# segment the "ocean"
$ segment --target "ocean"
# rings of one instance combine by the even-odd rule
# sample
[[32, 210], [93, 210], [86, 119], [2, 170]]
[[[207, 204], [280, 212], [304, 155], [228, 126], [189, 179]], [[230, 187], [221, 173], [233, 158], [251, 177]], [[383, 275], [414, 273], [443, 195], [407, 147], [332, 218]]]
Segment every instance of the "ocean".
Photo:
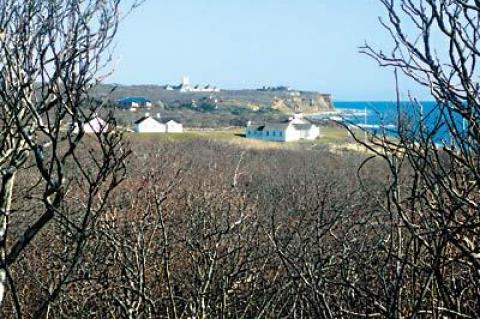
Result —
[[[431, 101], [425, 101], [417, 103], [407, 102], [400, 102], [400, 103], [388, 101], [380, 102], [382, 101], [335, 101], [334, 106], [338, 113], [325, 115], [318, 115], [317, 119], [333, 120], [362, 127], [369, 131], [377, 133], [381, 133], [385, 132], [387, 135], [394, 136], [398, 135], [399, 119], [399, 113], [402, 114], [402, 118], [407, 119], [411, 124], [411, 128], [412, 134], [416, 134], [414, 130], [418, 130], [420, 119], [424, 119], [424, 127], [431, 130], [441, 117], [435, 102]], [[448, 132], [446, 122], [442, 119], [445, 125], [434, 134], [434, 142], [446, 145], [452, 143], [450, 135]], [[461, 128], [463, 124], [461, 119], [458, 116], [454, 121], [456, 126]]]

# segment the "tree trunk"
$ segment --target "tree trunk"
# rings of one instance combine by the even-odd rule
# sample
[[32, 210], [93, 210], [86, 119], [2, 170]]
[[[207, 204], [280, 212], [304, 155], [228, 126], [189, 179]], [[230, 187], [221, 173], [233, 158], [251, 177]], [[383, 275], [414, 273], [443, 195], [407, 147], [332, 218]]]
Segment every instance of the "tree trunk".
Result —
[[4, 300], [7, 282], [6, 248], [7, 232], [8, 220], [8, 216], [11, 209], [12, 196], [15, 177], [15, 173], [8, 173], [2, 176], [2, 182], [0, 194], [0, 262], [0, 306], [2, 305]]

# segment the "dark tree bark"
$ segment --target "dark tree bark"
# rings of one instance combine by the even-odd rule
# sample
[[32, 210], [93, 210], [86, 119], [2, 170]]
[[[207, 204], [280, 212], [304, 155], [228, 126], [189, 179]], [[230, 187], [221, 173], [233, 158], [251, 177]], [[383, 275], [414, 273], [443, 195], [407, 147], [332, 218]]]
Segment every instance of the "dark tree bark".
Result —
[[[128, 153], [123, 147], [120, 135], [114, 133], [114, 119], [106, 120], [113, 132], [107, 134], [97, 133], [87, 138], [82, 125], [100, 111], [101, 105], [89, 98], [89, 92], [93, 85], [100, 82], [109, 74], [110, 48], [120, 20], [120, 0], [79, 0], [27, 1], [0, 0], [0, 9], [0, 219], [0, 305], [3, 306], [7, 291], [11, 294], [19, 317], [21, 317], [21, 302], [16, 295], [15, 280], [9, 270], [20, 258], [30, 258], [22, 255], [47, 226], [53, 222], [60, 228], [69, 228], [71, 252], [65, 265], [65, 272], [53, 283], [37, 310], [37, 315], [42, 314], [57, 296], [63, 283], [67, 280], [79, 261], [86, 234], [94, 217], [102, 212], [110, 192], [122, 179], [125, 171], [123, 162]], [[73, 213], [66, 210], [65, 203], [72, 199], [71, 193], [83, 191], [82, 208]], [[21, 174], [34, 182], [21, 193], [16, 182]], [[23, 205], [12, 205], [12, 197]], [[22, 227], [17, 221], [24, 222]]]
[[[386, 10], [387, 20], [380, 21], [391, 36], [394, 46], [390, 54], [367, 45], [360, 50], [378, 61], [381, 66], [393, 68], [403, 73], [410, 79], [429, 89], [436, 103], [434, 109], [426, 112], [419, 101], [412, 99], [408, 105], [398, 102], [399, 118], [399, 136], [393, 139], [383, 134], [371, 135], [368, 143], [364, 143], [361, 137], [355, 138], [388, 164], [390, 171], [390, 184], [387, 189], [388, 201], [380, 204], [391, 221], [387, 226], [390, 230], [389, 245], [383, 249], [396, 275], [388, 280], [396, 285], [383, 296], [387, 302], [386, 315], [392, 318], [416, 317], [421, 316], [432, 317], [475, 318], [480, 310], [480, 227], [479, 201], [480, 197], [480, 105], [477, 61], [479, 57], [480, 23], [480, 2], [467, 0], [438, 0], [408, 1], [380, 0]], [[439, 142], [438, 135], [447, 132], [449, 138]], [[410, 107], [408, 114], [400, 114], [406, 107]], [[379, 283], [388, 279], [378, 276]], [[400, 88], [397, 76], [397, 97]]]

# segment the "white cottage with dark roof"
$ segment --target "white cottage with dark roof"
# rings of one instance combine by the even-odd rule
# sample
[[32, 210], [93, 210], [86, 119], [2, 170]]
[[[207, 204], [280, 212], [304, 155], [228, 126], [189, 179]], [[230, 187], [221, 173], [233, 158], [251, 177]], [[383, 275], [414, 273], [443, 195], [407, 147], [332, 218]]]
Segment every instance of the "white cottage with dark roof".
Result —
[[313, 140], [319, 137], [320, 133], [319, 127], [298, 116], [295, 116], [284, 122], [278, 123], [266, 123], [262, 125], [248, 125], [246, 131], [246, 138], [250, 138], [270, 141], [285, 142], [304, 140]]
[[165, 122], [166, 128], [166, 132], [169, 133], [182, 133], [183, 131], [183, 125], [173, 120], [172, 120]]
[[134, 122], [134, 131], [138, 133], [183, 133], [183, 125], [173, 120], [165, 121], [167, 122], [162, 122], [158, 114], [156, 118], [151, 116], [147, 112], [147, 114], [138, 120]]
[[165, 133], [166, 131], [166, 125], [162, 123], [157, 119], [153, 117], [148, 114], [146, 114], [146, 115], [134, 122], [134, 131], [138, 133]]

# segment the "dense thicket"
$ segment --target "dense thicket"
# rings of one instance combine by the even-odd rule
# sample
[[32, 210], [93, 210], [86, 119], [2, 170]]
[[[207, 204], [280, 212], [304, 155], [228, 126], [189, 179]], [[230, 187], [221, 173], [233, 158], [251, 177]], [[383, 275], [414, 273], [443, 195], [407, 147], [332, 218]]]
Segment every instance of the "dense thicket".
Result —
[[[478, 307], [477, 289], [464, 279], [474, 275], [461, 260], [447, 259], [452, 250], [439, 261], [432, 258], [431, 252], [417, 242], [418, 238], [393, 211], [389, 197], [393, 179], [389, 167], [374, 159], [361, 166], [368, 154], [345, 152], [332, 154], [327, 148], [296, 150], [255, 150], [202, 139], [182, 141], [136, 140], [131, 146], [134, 153], [128, 165], [130, 174], [108, 203], [106, 213], [96, 218], [85, 233], [80, 261], [69, 271], [68, 280], [48, 309], [48, 318], [99, 318], [110, 317], [133, 318], [288, 318], [354, 318], [367, 316], [391, 318], [394, 313], [430, 318], [441, 297], [441, 290], [427, 288], [435, 279], [445, 285], [454, 285], [461, 294], [462, 315], [450, 313], [450, 317], [475, 318]], [[68, 225], [57, 223], [45, 230], [11, 272], [23, 312], [31, 317], [48, 292], [65, 273], [65, 261], [71, 260], [73, 252], [66, 249], [71, 241], [77, 241]], [[73, 213], [88, 202], [80, 190], [71, 192], [63, 210]], [[402, 189], [407, 194], [415, 173], [405, 166], [401, 173]], [[8, 318], [14, 315], [13, 300], [10, 296], [1, 315]], [[13, 205], [20, 211], [26, 211], [20, 195]], [[31, 182], [26, 175], [18, 187], [25, 187]], [[433, 232], [424, 234], [434, 240], [439, 236]], [[23, 216], [17, 222], [28, 223], [28, 215]]]
[[[396, 139], [371, 136], [369, 154], [331, 153], [325, 149], [283, 150], [248, 150], [202, 139], [179, 142], [137, 141], [130, 146], [134, 152], [128, 164], [129, 176], [124, 182], [128, 150], [117, 133], [83, 135], [82, 124], [92, 116], [84, 113], [87, 90], [98, 79], [103, 53], [113, 38], [119, 20], [118, 1], [26, 1], [0, 0], [0, 39], [1, 167], [0, 218], [0, 316], [8, 318], [108, 318], [240, 318], [476, 318], [480, 312], [480, 223], [479, 219], [480, 179], [480, 110], [478, 72], [480, 11], [478, 0], [380, 0], [389, 15], [384, 25], [394, 41], [394, 49], [389, 56], [366, 45], [363, 50], [384, 66], [393, 66], [422, 85], [427, 86], [437, 102], [435, 111], [427, 115], [414, 99], [412, 104], [419, 109], [413, 121], [399, 120], [400, 131]], [[438, 144], [434, 134], [443, 130], [449, 133], [451, 141]], [[437, 45], [433, 38], [445, 39], [447, 46]]]
[[[399, 131], [398, 138], [387, 140], [373, 138], [371, 142], [376, 145], [371, 148], [388, 166], [391, 180], [383, 210], [391, 214], [394, 223], [391, 227], [392, 235], [389, 239], [395, 243], [389, 251], [396, 264], [395, 276], [390, 281], [394, 286], [384, 313], [392, 318], [417, 317], [422, 316], [436, 318], [476, 318], [480, 312], [480, 128], [480, 87], [478, 79], [478, 66], [480, 35], [480, 2], [476, 0], [428, 0], [422, 1], [396, 0], [380, 0], [386, 11], [386, 18], [381, 22], [392, 39], [392, 49], [389, 53], [367, 45], [361, 50], [377, 60], [381, 66], [394, 68], [394, 74], [402, 73], [428, 90], [435, 101], [434, 108], [427, 110], [412, 96], [409, 116], [400, 116], [398, 121]], [[401, 92], [402, 82], [397, 80], [397, 95]]]
[[[293, 151], [281, 150], [244, 150], [234, 146], [201, 140], [167, 142], [145, 141], [132, 145], [134, 153], [129, 162], [130, 174], [127, 181], [115, 192], [108, 211], [103, 218], [95, 220], [95, 232], [87, 233], [81, 261], [72, 271], [58, 299], [49, 309], [49, 318], [92, 317], [165, 318], [252, 317], [335, 317], [374, 306], [370, 299], [357, 297], [356, 290], [373, 289], [371, 281], [381, 270], [388, 274], [388, 255], [382, 254], [387, 228], [383, 224], [389, 221], [377, 208], [376, 202], [381, 199], [385, 170], [373, 164], [364, 177], [369, 193], [364, 192], [355, 175], [363, 156], [348, 153], [332, 154], [326, 150]], [[28, 251], [29, 258], [22, 259], [10, 272], [16, 280], [16, 292], [24, 312], [31, 315], [49, 288], [64, 271], [63, 259], [68, 259], [65, 242], [71, 240], [68, 228], [49, 227]], [[73, 213], [76, 207], [85, 203], [79, 193], [73, 194], [67, 204]], [[13, 309], [5, 306], [3, 316], [13, 316]], [[22, 180], [26, 185], [30, 182], [27, 177]], [[22, 205], [20, 198], [14, 205]]]
[[[48, 318], [98, 318], [111, 317], [134, 318], [253, 318], [295, 317], [300, 318], [357, 318], [368, 314], [375, 317], [391, 317], [393, 313], [413, 314], [429, 318], [441, 298], [441, 291], [429, 285], [436, 280], [447, 287], [457, 287], [462, 303], [462, 316], [453, 314], [449, 317], [475, 317], [478, 307], [477, 288], [464, 278], [475, 278], [468, 265], [450, 257], [454, 252], [441, 245], [437, 260], [426, 247], [419, 244], [417, 235], [396, 214], [389, 198], [393, 183], [397, 178], [378, 158], [364, 162], [368, 154], [346, 152], [332, 153], [326, 148], [295, 150], [248, 150], [224, 143], [196, 139], [181, 141], [136, 140], [131, 146], [134, 153], [128, 162], [129, 177], [112, 195], [104, 214], [98, 215], [81, 235], [74, 231], [75, 214], [91, 201], [80, 185], [73, 187], [62, 210], [70, 213], [68, 222], [61, 217], [46, 229], [11, 270], [15, 291], [9, 297], [2, 312], [3, 317], [15, 316], [13, 295], [28, 319], [55, 287], [59, 287], [58, 298], [48, 306]], [[13, 205], [17, 212], [12, 218], [12, 225], [28, 224], [35, 209], [26, 205], [25, 199], [35, 195], [28, 172], [19, 180]], [[402, 184], [397, 186], [408, 194], [416, 174], [406, 163], [400, 173]], [[440, 235], [432, 232], [421, 234], [436, 244]], [[83, 235], [81, 253], [69, 249]], [[84, 168], [92, 164], [88, 152], [82, 158]], [[80, 259], [69, 269], [65, 267], [73, 257]]]

